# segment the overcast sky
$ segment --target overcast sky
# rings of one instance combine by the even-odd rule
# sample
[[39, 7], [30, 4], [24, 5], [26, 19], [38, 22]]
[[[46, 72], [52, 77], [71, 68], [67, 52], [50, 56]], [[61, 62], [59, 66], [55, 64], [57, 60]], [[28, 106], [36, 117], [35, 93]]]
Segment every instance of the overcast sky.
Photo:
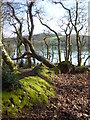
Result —
[[[65, 10], [59, 5], [54, 5], [53, 3], [53, 5], [49, 2], [48, 1], [50, 0], [43, 0], [45, 1], [39, 0], [37, 0], [38, 4], [38, 9], [39, 7], [43, 8], [43, 9], [45, 12], [45, 16], [47, 16], [48, 20], [51, 20], [51, 22], [47, 22], [47, 23], [50, 27], [58, 32], [60, 32], [60, 28], [58, 26], [57, 19], [58, 19], [64, 15], [65, 14]], [[43, 26], [42, 26], [37, 18], [34, 18], [34, 26], [35, 24], [34, 34], [42, 33], [44, 30], [48, 30]], [[13, 36], [12, 31], [14, 31], [13, 27], [9, 27], [6, 25], [4, 25], [4, 36], [7, 37]], [[74, 0], [68, 0], [67, 6], [71, 7], [70, 6], [74, 3]], [[23, 29], [25, 31], [24, 34], [27, 34], [27, 31], [25, 23], [24, 22]], [[7, 0], [10, 1], [19, 2], [19, 1], [23, 3], [25, 0]], [[24, 13], [23, 12], [23, 17], [26, 18], [26, 14]], [[87, 2], [90, 0], [85, 0]], [[87, 13], [88, 11], [88, 6], [87, 8]], [[65, 1], [64, 3], [66, 4]], [[53, 18], [52, 20], [50, 19]]]

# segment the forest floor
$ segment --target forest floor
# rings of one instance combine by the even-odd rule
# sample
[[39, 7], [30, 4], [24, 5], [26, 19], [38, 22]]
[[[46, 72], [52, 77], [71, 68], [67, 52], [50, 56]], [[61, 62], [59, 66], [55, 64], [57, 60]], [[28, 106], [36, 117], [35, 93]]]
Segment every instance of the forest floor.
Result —
[[[26, 120], [90, 120], [90, 108], [89, 104], [90, 100], [90, 72], [84, 72], [86, 73], [69, 74], [62, 74], [54, 75], [54, 78], [51, 80], [54, 81], [56, 88], [56, 92], [55, 97], [49, 100], [50, 101], [49, 105], [45, 106], [44, 104], [38, 105], [40, 106], [35, 106], [30, 109], [26, 108], [22, 110], [22, 118]], [[23, 70], [22, 73], [23, 73], [21, 77], [24, 77], [26, 75], [32, 75], [32, 74], [30, 70]], [[20, 114], [19, 113], [15, 116], [18, 118]]]

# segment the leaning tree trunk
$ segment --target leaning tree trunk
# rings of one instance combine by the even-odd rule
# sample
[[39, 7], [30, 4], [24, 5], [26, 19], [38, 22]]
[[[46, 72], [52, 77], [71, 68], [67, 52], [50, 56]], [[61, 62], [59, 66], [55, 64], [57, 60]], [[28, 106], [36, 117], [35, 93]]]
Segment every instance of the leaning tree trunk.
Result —
[[40, 61], [48, 67], [51, 68], [55, 67], [55, 65], [47, 60], [47, 59], [42, 56], [38, 55], [34, 49], [32, 42], [24, 38], [25, 42], [27, 42], [29, 46], [32, 53], [33, 58], [35, 58], [39, 61]]
[[12, 71], [16, 68], [16, 64], [14, 62], [10, 57], [7, 52], [4, 48], [3, 46], [2, 51], [2, 58], [4, 61]]
[[86, 63], [90, 57], [90, 54], [86, 59], [83, 65], [85, 66]]

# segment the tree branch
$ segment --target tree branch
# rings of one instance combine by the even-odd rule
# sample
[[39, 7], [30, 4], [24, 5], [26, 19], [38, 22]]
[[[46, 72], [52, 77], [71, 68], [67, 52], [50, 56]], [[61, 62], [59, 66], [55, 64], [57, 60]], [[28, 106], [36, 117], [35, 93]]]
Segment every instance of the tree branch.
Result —
[[32, 58], [33, 56], [30, 52], [26, 52], [19, 57], [15, 58], [10, 58], [13, 60], [18, 60], [24, 58], [27, 54], [31, 54], [30, 55]]
[[87, 61], [90, 57], [90, 54], [86, 59], [84, 63], [84, 67]]
[[19, 24], [20, 26], [19, 31], [19, 35], [18, 32], [15, 25], [13, 24], [16, 31], [16, 32], [19, 36], [19, 39], [23, 41], [22, 36], [22, 23], [18, 17], [16, 16], [14, 8], [10, 3], [11, 2], [7, 2], [7, 5], [12, 9], [12, 13], [15, 19]]
[[27, 3], [28, 9], [30, 20], [31, 25], [31, 29], [29, 33], [29, 40], [31, 40], [33, 33], [34, 28], [33, 17], [32, 12], [32, 8], [34, 4], [34, 2], [29, 2], [31, 3]]

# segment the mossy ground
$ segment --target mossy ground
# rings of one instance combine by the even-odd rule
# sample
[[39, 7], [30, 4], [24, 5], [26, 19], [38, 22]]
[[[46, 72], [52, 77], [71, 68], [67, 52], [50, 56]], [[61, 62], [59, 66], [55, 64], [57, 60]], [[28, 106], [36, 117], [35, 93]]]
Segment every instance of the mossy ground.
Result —
[[[38, 68], [35, 69], [36, 71], [36, 74], [41, 77], [47, 80], [49, 81], [47, 82], [50, 82], [50, 78], [53, 78], [54, 76], [54, 74], [61, 73], [61, 70], [59, 69], [57, 68], [59, 67], [49, 68], [42, 64], [41, 63], [38, 67]], [[36, 69], [37, 69], [38, 70], [36, 70]]]
[[24, 78], [19, 80], [20, 87], [16, 88], [18, 89], [13, 89], [12, 91], [8, 91], [4, 90], [2, 93], [2, 103], [3, 115], [11, 116], [14, 117], [17, 112], [22, 112], [22, 110], [24, 107], [28, 107], [28, 108], [33, 106], [38, 105], [41, 103], [48, 104], [48, 98], [49, 96], [52, 97], [54, 96], [54, 90], [55, 88], [53, 84], [47, 80], [46, 79], [47, 77], [49, 79], [50, 76], [53, 76], [54, 73], [51, 69], [51, 71], [43, 66], [41, 66], [38, 71], [39, 75], [41, 74], [46, 77], [45, 78], [45, 79], [43, 78], [42, 78], [38, 76], [32, 76], [24, 77]]

